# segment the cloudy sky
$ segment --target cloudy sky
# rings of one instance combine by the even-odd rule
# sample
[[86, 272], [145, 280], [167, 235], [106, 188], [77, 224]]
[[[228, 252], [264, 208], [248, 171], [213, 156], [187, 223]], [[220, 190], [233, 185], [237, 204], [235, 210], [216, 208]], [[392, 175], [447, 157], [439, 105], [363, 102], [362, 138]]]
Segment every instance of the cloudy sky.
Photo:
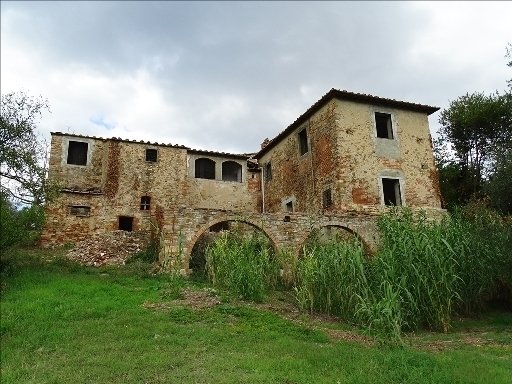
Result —
[[[506, 42], [512, 42], [512, 2], [395, 2], [62, 2], [29, 2], [1, 1], [1, 92], [22, 91], [47, 98], [52, 109], [40, 122], [41, 134], [48, 137], [50, 130], [106, 137], [117, 137], [186, 145], [195, 148], [233, 152], [251, 152], [257, 150], [263, 138], [274, 137], [331, 88], [335, 88], [442, 107], [467, 92], [504, 90], [512, 75], [504, 57]], [[430, 118], [432, 131], [437, 128], [437, 113]]]

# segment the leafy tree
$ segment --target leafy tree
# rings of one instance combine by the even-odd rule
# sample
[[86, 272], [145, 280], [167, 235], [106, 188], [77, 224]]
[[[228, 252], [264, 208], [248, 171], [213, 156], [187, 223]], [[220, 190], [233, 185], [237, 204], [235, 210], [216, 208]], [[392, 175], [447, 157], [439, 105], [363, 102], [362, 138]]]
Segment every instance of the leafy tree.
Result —
[[[512, 44], [510, 43], [508, 43], [506, 47], [506, 53], [505, 57], [509, 60], [507, 64], [507, 66], [511, 67], [512, 69]], [[512, 92], [512, 78], [509, 80], [507, 80], [508, 86], [510, 91]]]
[[[482, 93], [474, 93], [465, 95], [451, 102], [448, 108], [442, 111], [439, 119], [441, 126], [439, 133], [439, 139], [436, 143], [436, 153], [440, 167], [441, 188], [446, 191], [450, 188], [455, 189], [457, 200], [447, 201], [448, 205], [467, 201], [472, 196], [483, 192], [483, 188], [487, 181], [495, 174], [501, 154], [512, 148], [512, 95], [508, 93], [503, 95], [497, 94], [486, 95]], [[446, 200], [453, 197], [444, 195]]]
[[0, 135], [0, 175], [2, 179], [0, 191], [6, 196], [16, 201], [28, 204], [42, 204], [49, 195], [50, 189], [46, 182], [46, 147], [35, 132], [38, 120], [41, 116], [43, 111], [48, 109], [47, 101], [40, 97], [36, 98], [23, 93], [24, 92], [6, 94], [1, 96]]

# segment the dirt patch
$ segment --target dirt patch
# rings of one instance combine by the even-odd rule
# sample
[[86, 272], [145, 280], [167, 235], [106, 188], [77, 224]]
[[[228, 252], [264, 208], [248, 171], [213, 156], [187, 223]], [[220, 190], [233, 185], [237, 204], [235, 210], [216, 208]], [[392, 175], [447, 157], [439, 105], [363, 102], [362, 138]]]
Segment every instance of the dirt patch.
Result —
[[204, 309], [211, 308], [221, 303], [221, 302], [217, 295], [215, 290], [210, 288], [205, 288], [201, 290], [192, 290], [186, 287], [182, 292], [183, 298], [173, 301], [174, 304], [182, 305], [190, 307], [194, 309]]

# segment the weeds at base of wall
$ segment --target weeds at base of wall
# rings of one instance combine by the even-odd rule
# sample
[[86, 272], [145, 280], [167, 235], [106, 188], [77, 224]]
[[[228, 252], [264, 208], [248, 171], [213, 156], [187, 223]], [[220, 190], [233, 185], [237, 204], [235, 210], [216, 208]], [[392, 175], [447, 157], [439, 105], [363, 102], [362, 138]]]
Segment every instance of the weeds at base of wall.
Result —
[[377, 255], [370, 259], [364, 257], [360, 244], [348, 242], [311, 243], [298, 263], [295, 293], [298, 304], [303, 309], [333, 314], [365, 327], [369, 332], [387, 342], [400, 343], [402, 332], [414, 330], [424, 327], [446, 332], [450, 328], [453, 315], [481, 314], [488, 302], [497, 299], [504, 305], [512, 308], [512, 229], [510, 223], [489, 211], [480, 211], [476, 214], [465, 211], [457, 212], [439, 222], [429, 221], [423, 213], [413, 215], [410, 211], [402, 209], [383, 216], [378, 220], [383, 242]]
[[245, 235], [235, 232], [221, 232], [207, 249], [206, 266], [209, 278], [213, 286], [228, 290], [244, 299], [261, 302], [268, 291], [274, 289], [277, 285], [279, 277], [280, 267], [276, 259], [272, 254], [271, 247], [265, 236], [258, 234]]

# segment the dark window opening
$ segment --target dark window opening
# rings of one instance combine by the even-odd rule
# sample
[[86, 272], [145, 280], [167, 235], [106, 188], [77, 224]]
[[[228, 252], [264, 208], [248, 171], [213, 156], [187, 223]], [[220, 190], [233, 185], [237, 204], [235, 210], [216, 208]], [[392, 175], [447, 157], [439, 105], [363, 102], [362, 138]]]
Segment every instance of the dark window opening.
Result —
[[383, 178], [382, 183], [384, 199], [384, 204], [390, 206], [401, 206], [402, 204], [401, 198], [400, 183], [398, 179]]
[[127, 216], [119, 216], [118, 223], [118, 229], [121, 230], [130, 232], [133, 231], [133, 217]]
[[328, 190], [323, 191], [322, 200], [324, 209], [329, 208], [332, 204], [332, 198], [331, 189], [326, 189]]
[[213, 160], [205, 158], [200, 158], [195, 160], [195, 178], [211, 179], [215, 179], [215, 163]]
[[272, 169], [271, 162], [269, 162], [265, 164], [264, 172], [265, 180], [267, 181], [272, 180]]
[[157, 160], [157, 149], [146, 149], [145, 156], [147, 162], [156, 162]]
[[212, 225], [209, 230], [211, 232], [213, 232], [228, 231], [230, 228], [229, 222], [228, 222], [224, 221], [226, 222], [222, 222]]
[[229, 181], [242, 182], [242, 166], [238, 163], [231, 161], [226, 161], [222, 163], [222, 180], [225, 181]]
[[299, 139], [299, 147], [300, 155], [303, 155], [309, 151], [308, 142], [307, 129], [305, 128], [301, 131], [300, 131], [298, 135]]
[[68, 146], [67, 164], [79, 165], [83, 165], [83, 166], [87, 165], [87, 161], [88, 143], [85, 142], [69, 141]]
[[287, 212], [293, 212], [293, 201], [290, 201], [286, 203], [285, 206]]
[[377, 135], [380, 138], [393, 139], [393, 135], [391, 115], [386, 113], [382, 113], [376, 112], [375, 115], [375, 120]]
[[91, 208], [88, 206], [81, 206], [75, 205], [77, 206], [69, 206], [69, 214], [81, 217], [86, 217], [90, 216], [90, 212]]
[[151, 199], [150, 196], [142, 196], [141, 198], [140, 209], [143, 210], [150, 210], [150, 203]]

